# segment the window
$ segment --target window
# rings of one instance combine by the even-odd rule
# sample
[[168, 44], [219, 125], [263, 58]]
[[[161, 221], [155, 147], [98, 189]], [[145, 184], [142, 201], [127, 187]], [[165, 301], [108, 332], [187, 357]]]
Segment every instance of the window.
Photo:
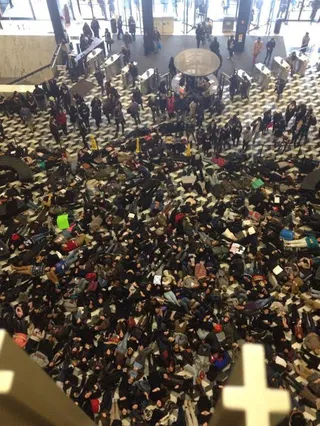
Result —
[[35, 15], [35, 18], [38, 20], [51, 20], [46, 0], [31, 0], [32, 7]]
[[0, 0], [0, 6], [2, 19], [34, 19], [32, 9], [29, 0]]

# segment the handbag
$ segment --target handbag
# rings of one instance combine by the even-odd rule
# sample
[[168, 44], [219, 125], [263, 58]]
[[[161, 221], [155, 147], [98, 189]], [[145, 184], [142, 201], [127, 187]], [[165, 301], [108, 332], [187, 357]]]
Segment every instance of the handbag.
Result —
[[162, 47], [162, 46], [159, 40], [158, 45], [158, 49], [161, 49]]

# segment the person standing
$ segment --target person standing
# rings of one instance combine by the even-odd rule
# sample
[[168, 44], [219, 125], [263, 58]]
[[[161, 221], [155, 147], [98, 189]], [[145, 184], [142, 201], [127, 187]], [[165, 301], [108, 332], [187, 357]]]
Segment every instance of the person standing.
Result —
[[42, 88], [46, 95], [48, 99], [52, 96], [51, 87], [51, 86], [48, 80], [46, 78], [42, 84]]
[[100, 127], [100, 126], [102, 119], [101, 106], [102, 104], [100, 99], [96, 96], [95, 96], [92, 101], [91, 104], [91, 113], [92, 117], [95, 121], [98, 130]]
[[213, 53], [218, 54], [220, 53], [220, 45], [217, 39], [217, 37], [214, 37], [213, 40], [210, 45], [210, 49]]
[[169, 66], [168, 64], [169, 71], [172, 76], [175, 76], [177, 72], [176, 69], [174, 62], [174, 58], [172, 56], [169, 61]]
[[0, 118], [0, 136], [2, 139], [3, 141], [6, 137], [6, 135], [4, 129], [3, 122]]
[[155, 95], [151, 95], [148, 102], [148, 106], [151, 110], [152, 115], [153, 119], [153, 124], [157, 123], [156, 122], [156, 115], [159, 116], [159, 102], [156, 96]]
[[233, 35], [231, 35], [228, 40], [227, 43], [227, 47], [229, 54], [228, 60], [229, 59], [233, 61], [234, 50], [235, 46], [235, 40]]
[[141, 107], [142, 111], [144, 110], [143, 103], [142, 94], [139, 88], [137, 86], [133, 91], [132, 95], [132, 99], [136, 102], [137, 102], [140, 107]]
[[234, 70], [234, 72], [232, 76], [230, 77], [229, 90], [230, 96], [230, 100], [233, 101], [235, 94], [238, 88], [239, 80], [238, 75], [236, 70]]
[[123, 30], [123, 25], [122, 18], [120, 15], [117, 21], [117, 30], [118, 28], [117, 39], [120, 40], [121, 40], [121, 34], [122, 36], [124, 35]]
[[80, 105], [79, 109], [79, 113], [85, 124], [90, 131], [90, 123], [89, 119], [90, 115], [90, 111], [88, 107], [85, 102], [82, 102]]
[[156, 29], [158, 28], [154, 28], [153, 34], [153, 38], [154, 48], [155, 53], [158, 53], [161, 37], [160, 32]]
[[65, 135], [69, 134], [68, 133], [67, 130], [67, 118], [65, 113], [63, 110], [59, 110], [57, 115], [56, 117], [56, 121], [58, 125], [62, 130]]
[[35, 85], [35, 90], [34, 88], [33, 94], [35, 98], [40, 110], [44, 112], [47, 108], [46, 100], [45, 91], [37, 85]]
[[128, 49], [130, 44], [132, 44], [132, 38], [130, 34], [126, 31], [126, 32], [123, 36], [123, 42], [124, 42], [127, 49]]
[[94, 75], [97, 81], [97, 82], [101, 89], [101, 93], [103, 97], [104, 94], [104, 83], [105, 75], [101, 69], [99, 68], [98, 68]]
[[100, 38], [99, 35], [100, 26], [98, 21], [94, 16], [93, 19], [91, 23], [91, 28], [93, 32], [94, 37], [96, 38]]
[[138, 69], [136, 65], [132, 62], [129, 65], [129, 72], [131, 76], [132, 80], [132, 87], [135, 87], [136, 80], [138, 79]]
[[78, 62], [74, 53], [70, 53], [69, 55], [68, 53], [67, 64], [67, 68], [72, 82], [77, 82], [78, 80], [78, 73], [79, 75], [78, 68]]
[[24, 124], [26, 124], [31, 131], [34, 132], [33, 118], [32, 114], [30, 110], [27, 106], [23, 106], [20, 110], [20, 116]]
[[174, 117], [175, 107], [175, 98], [173, 93], [169, 92], [167, 99], [167, 109], [169, 117], [169, 118], [173, 118]]
[[77, 131], [76, 130], [78, 119], [78, 111], [76, 107], [77, 106], [71, 105], [69, 111], [70, 121], [73, 127], [73, 132]]
[[264, 62], [264, 64], [269, 65], [272, 55], [274, 49], [276, 45], [275, 39], [273, 38], [272, 38], [267, 42], [266, 47], [266, 56]]
[[70, 91], [66, 83], [62, 83], [60, 87], [61, 96], [65, 110], [68, 112], [69, 112], [72, 100]]
[[241, 86], [240, 85], [240, 90], [241, 98], [244, 99], [249, 99], [249, 95], [251, 84], [247, 76], [243, 76], [243, 80]]
[[256, 118], [251, 124], [252, 129], [253, 143], [254, 144], [257, 138], [261, 131], [262, 127], [262, 120], [260, 116]]
[[122, 46], [120, 53], [123, 55], [123, 61], [125, 66], [129, 64], [131, 53], [130, 49], [125, 47], [126, 46]]
[[276, 83], [275, 92], [276, 90], [277, 96], [277, 101], [279, 100], [283, 92], [286, 85], [286, 80], [279, 78]]
[[128, 21], [129, 31], [130, 35], [131, 34], [132, 39], [133, 43], [136, 39], [136, 23], [133, 17], [131, 16], [130, 16]]
[[105, 34], [105, 41], [107, 48], [107, 49], [110, 54], [111, 50], [111, 47], [114, 42], [114, 41], [110, 32], [106, 27]]
[[78, 125], [79, 131], [82, 138], [83, 143], [85, 147], [87, 147], [87, 143], [86, 139], [87, 133], [87, 128], [82, 118], [79, 118]]
[[85, 22], [83, 26], [83, 35], [89, 39], [92, 39], [93, 34], [87, 22]]
[[311, 126], [315, 126], [317, 123], [317, 119], [313, 112], [313, 108], [309, 108], [304, 118], [302, 127], [301, 132], [301, 137], [304, 138], [304, 143], [307, 143], [308, 141], [308, 136], [309, 130]]
[[189, 112], [190, 122], [195, 123], [196, 119], [196, 115], [197, 103], [193, 100], [192, 100], [189, 106]]
[[242, 150], [245, 151], [247, 150], [251, 141], [252, 137], [252, 131], [250, 125], [247, 125], [243, 131], [242, 134], [243, 141]]
[[121, 105], [122, 104], [118, 103], [115, 108], [114, 111], [114, 115], [116, 126], [116, 137], [118, 136], [119, 130], [119, 125], [121, 125], [122, 129], [122, 136], [124, 133], [124, 129], [125, 121], [121, 106]]
[[132, 99], [132, 101], [127, 111], [131, 116], [134, 119], [135, 123], [136, 126], [141, 123], [139, 112], [139, 108], [140, 110], [138, 103], [136, 102]]
[[49, 124], [50, 130], [50, 131], [56, 142], [56, 143], [60, 144], [61, 141], [59, 132], [59, 128], [58, 123], [57, 123], [55, 118], [51, 116]]
[[305, 54], [308, 48], [309, 43], [310, 41], [310, 37], [308, 32], [307, 31], [302, 40], [301, 48], [301, 52]]
[[253, 67], [255, 63], [258, 56], [261, 52], [263, 47], [263, 43], [261, 39], [261, 37], [257, 37], [259, 38], [254, 42], [253, 51], [253, 58], [252, 65]]
[[[237, 116], [234, 116], [233, 119], [230, 120], [229, 125], [229, 126], [231, 130], [231, 137], [233, 144], [233, 146], [238, 146], [242, 132], [242, 125], [240, 121]], [[232, 126], [231, 124], [232, 122]]]
[[200, 48], [200, 44], [204, 37], [204, 31], [203, 26], [200, 25], [202, 24], [198, 24], [196, 30], [196, 36], [197, 44], [197, 48]]
[[30, 110], [32, 114], [37, 114], [37, 104], [34, 95], [27, 91], [26, 93], [26, 97], [25, 102], [26, 100], [26, 105]]
[[111, 122], [111, 118], [113, 113], [114, 107], [114, 103], [110, 94], [107, 98], [103, 105], [103, 112], [105, 115], [107, 119], [109, 125]]
[[167, 92], [163, 93], [164, 92], [159, 91], [159, 105], [161, 113], [164, 116], [166, 112], [167, 102]]

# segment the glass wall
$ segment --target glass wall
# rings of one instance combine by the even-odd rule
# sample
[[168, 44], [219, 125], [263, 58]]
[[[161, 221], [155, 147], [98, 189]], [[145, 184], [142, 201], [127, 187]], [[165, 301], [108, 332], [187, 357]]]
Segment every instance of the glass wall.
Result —
[[320, 17], [320, 0], [281, 0], [281, 9], [280, 16], [288, 21], [303, 21], [307, 22], [312, 21], [318, 21]]
[[213, 21], [222, 21], [225, 17], [234, 18], [235, 18], [237, 13], [238, 1], [236, 0], [212, 0], [208, 2], [208, 9], [207, 16]]
[[31, 0], [31, 1], [35, 16], [35, 19], [40, 20], [46, 20], [50, 21], [50, 16], [46, 0]]
[[1, 18], [4, 19], [35, 19], [32, 9], [30, 0], [0, 0]]
[[128, 24], [128, 20], [130, 16], [133, 16], [137, 25], [137, 29], [141, 28], [141, 24], [142, 20], [140, 0], [94, 0], [90, 1], [86, 0], [69, 0], [69, 8], [71, 11], [72, 20], [92, 20], [94, 16], [97, 20], [110, 20], [111, 18], [121, 16], [123, 20], [124, 26], [126, 28]]

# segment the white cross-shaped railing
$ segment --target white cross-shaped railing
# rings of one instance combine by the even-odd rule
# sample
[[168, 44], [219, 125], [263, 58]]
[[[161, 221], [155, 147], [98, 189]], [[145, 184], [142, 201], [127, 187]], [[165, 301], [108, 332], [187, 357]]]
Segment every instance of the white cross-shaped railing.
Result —
[[211, 426], [275, 426], [290, 410], [290, 399], [289, 392], [285, 390], [271, 389], [267, 387], [266, 368], [264, 352], [264, 346], [257, 344], [245, 344], [242, 346], [240, 359], [236, 364], [230, 376], [229, 383], [223, 388], [221, 401], [212, 417]]

